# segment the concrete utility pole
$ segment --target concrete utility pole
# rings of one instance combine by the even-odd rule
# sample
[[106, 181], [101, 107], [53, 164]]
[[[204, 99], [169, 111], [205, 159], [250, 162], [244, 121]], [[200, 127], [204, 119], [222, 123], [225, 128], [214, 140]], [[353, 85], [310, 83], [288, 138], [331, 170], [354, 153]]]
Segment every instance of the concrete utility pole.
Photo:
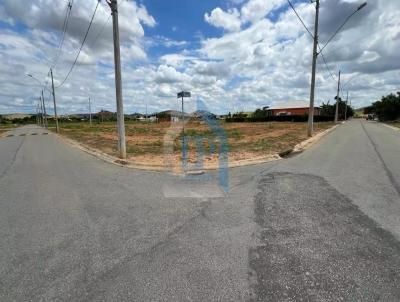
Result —
[[43, 109], [43, 103], [42, 96], [40, 96], [39, 99], [40, 104], [39, 107], [40, 105], [41, 117], [41, 124], [44, 128], [45, 126], [43, 112], [44, 112]]
[[310, 138], [313, 134], [313, 130], [314, 108], [315, 87], [316, 73], [316, 68], [317, 60], [318, 52], [317, 54], [318, 38], [318, 32], [319, 16], [320, 0], [315, 0], [316, 4], [315, 24], [314, 31], [314, 42], [313, 49], [312, 70], [311, 86], [310, 97], [309, 111], [308, 124], [307, 134]]
[[339, 103], [340, 89], [340, 85], [341, 71], [339, 70], [338, 84], [337, 89], [336, 104], [335, 117], [334, 122], [337, 123], [338, 121], [338, 115]]
[[40, 126], [39, 110], [39, 103], [37, 103], [36, 110], [36, 121], [38, 126]]
[[58, 117], [57, 112], [56, 99], [55, 95], [54, 82], [52, 68], [50, 68], [51, 77], [52, 83], [52, 91], [54, 107], [54, 114], [56, 126], [56, 133], [59, 133], [59, 131]]
[[117, 0], [106, 0], [111, 9], [113, 20], [113, 28], [114, 50], [115, 76], [116, 95], [117, 111], [118, 137], [118, 145], [119, 155], [121, 159], [125, 159], [126, 157], [125, 127], [124, 120], [123, 100], [122, 93], [121, 72], [120, 49], [119, 32], [118, 11], [118, 7]]
[[347, 119], [347, 112], [348, 100], [348, 96], [349, 94], [347, 90], [346, 106], [345, 109], [345, 122]]
[[45, 104], [45, 102], [43, 90], [41, 91], [42, 99], [44, 114], [44, 127], [47, 129], [48, 128], [47, 115]]
[[92, 120], [91, 105], [91, 101], [89, 96], [89, 114], [90, 126], [92, 126]]

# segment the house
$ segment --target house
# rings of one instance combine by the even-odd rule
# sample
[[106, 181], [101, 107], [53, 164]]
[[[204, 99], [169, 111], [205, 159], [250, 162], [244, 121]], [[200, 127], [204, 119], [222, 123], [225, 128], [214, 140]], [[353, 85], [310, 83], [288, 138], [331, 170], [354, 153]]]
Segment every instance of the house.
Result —
[[[291, 102], [280, 103], [267, 108], [265, 108], [269, 115], [274, 116], [298, 115], [305, 115], [309, 113], [309, 103], [305, 101], [289, 101]], [[314, 115], [320, 115], [321, 111], [321, 108], [315, 105], [314, 110]]]

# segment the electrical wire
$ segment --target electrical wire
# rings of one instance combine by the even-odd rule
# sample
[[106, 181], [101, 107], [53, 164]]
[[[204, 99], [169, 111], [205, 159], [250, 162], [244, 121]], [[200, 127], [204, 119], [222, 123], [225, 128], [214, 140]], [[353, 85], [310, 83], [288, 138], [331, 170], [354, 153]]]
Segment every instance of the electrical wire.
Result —
[[62, 48], [64, 43], [67, 30], [70, 16], [73, 4], [73, 0], [72, 0], [68, 2], [67, 11], [67, 12], [66, 16], [64, 20], [62, 37], [58, 48], [57, 54], [51, 67], [51, 68], [55, 68], [58, 63], [58, 60], [61, 54]]
[[328, 40], [324, 46], [322, 47], [321, 51], [326, 48], [326, 47], [332, 40], [340, 31], [347, 23], [351, 17], [361, 10], [361, 9], [367, 5], [367, 3], [365, 2], [356, 9], [358, 10], [356, 10], [348, 16], [342, 24], [334, 33]]
[[[336, 82], [337, 80], [334, 76], [330, 69], [326, 60], [325, 57], [322, 52], [318, 53], [320, 54], [322, 58], [325, 65], [325, 67], [328, 72], [333, 80]], [[318, 45], [319, 49], [321, 48], [319, 44]]]
[[[301, 23], [310, 36], [314, 39], [314, 36], [305, 24], [293, 5], [290, 0], [287, 0], [287, 1]], [[320, 50], [319, 54], [321, 54], [321, 56], [325, 65], [325, 67], [328, 72], [334, 81], [336, 81], [336, 80], [331, 71], [329, 67], [325, 58], [322, 53], [322, 50]], [[321, 49], [321, 48], [318, 42], [317, 41], [318, 48]]]
[[292, 1], [288, 0], [287, 1], [291, 8], [294, 12], [300, 21], [303, 26], [311, 37], [314, 39], [314, 37], [310, 30], [307, 27], [300, 16], [297, 12], [295, 8], [291, 2]]
[[58, 88], [64, 85], [64, 84], [67, 80], [72, 72], [76, 64], [80, 54], [86, 41], [88, 34], [93, 23], [93, 21], [100, 3], [100, 1], [98, 1], [94, 11], [88, 27], [81, 45], [77, 55], [69, 71], [64, 79], [61, 83], [61, 84], [56, 87]]
[[93, 47], [96, 43], [99, 37], [100, 37], [109, 21], [111, 17], [111, 14], [110, 14], [107, 19], [102, 26], [102, 27], [91, 44], [91, 47]]
[[355, 78], [361, 75], [361, 73], [358, 73], [345, 82], [345, 84], [341, 85], [341, 89], [344, 89], [345, 86], [346, 88], [347, 84], [348, 84]]

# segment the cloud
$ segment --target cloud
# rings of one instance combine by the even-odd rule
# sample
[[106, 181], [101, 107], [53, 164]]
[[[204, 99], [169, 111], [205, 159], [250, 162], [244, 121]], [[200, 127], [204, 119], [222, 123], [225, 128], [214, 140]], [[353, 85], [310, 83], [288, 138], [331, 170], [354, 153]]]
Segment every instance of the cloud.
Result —
[[177, 71], [176, 69], [170, 66], [162, 65], [161, 64], [158, 68], [154, 81], [155, 80], [156, 83], [178, 83], [186, 81], [190, 80], [188, 79], [190, 78], [186, 75]]
[[249, 22], [254, 23], [265, 17], [265, 16], [273, 10], [278, 8], [287, 2], [284, 0], [267, 0], [269, 1], [261, 0], [250, 0], [242, 7], [241, 12], [241, 17], [243, 22]]
[[[168, 36], [162, 31], [158, 32], [157, 21], [147, 11], [146, 7], [133, 1], [119, 2], [126, 7], [120, 12], [122, 71], [124, 104], [126, 112], [145, 111], [145, 99], [150, 110], [179, 109], [175, 93], [181, 89], [192, 91], [193, 98], [202, 97], [209, 108], [217, 113], [241, 110], [247, 111], [279, 102], [296, 99], [309, 100], [312, 47], [312, 39], [302, 26], [293, 11], [283, 1], [229, 0], [226, 6], [216, 7], [206, 14], [203, 25], [210, 24], [222, 29], [217, 35], [194, 36], [193, 40], [181, 41]], [[320, 55], [317, 59], [316, 104], [332, 100], [336, 92], [336, 74], [341, 70], [345, 90], [349, 89], [350, 96], [355, 106], [362, 106], [378, 99], [383, 95], [396, 91], [400, 85], [400, 2], [396, 0], [376, 0], [355, 15], [323, 52], [333, 79]], [[26, 77], [24, 73], [31, 73], [44, 82], [51, 63], [56, 54], [66, 10], [66, 1], [43, 0], [28, 2], [21, 0], [3, 0], [0, 5], [0, 16], [7, 16], [8, 25], [0, 29], [0, 111], [5, 112], [20, 111], [33, 112], [40, 87], [36, 82]], [[60, 113], [83, 112], [87, 111], [87, 97], [91, 97], [94, 111], [103, 109], [115, 110], [114, 70], [112, 32], [108, 7], [102, 2], [79, 61], [67, 83], [56, 91]], [[75, 57], [97, 0], [75, 0], [68, 31], [58, 65], [54, 71], [56, 83], [60, 83]], [[320, 42], [322, 46], [346, 17], [358, 6], [358, 2], [321, 0]], [[315, 9], [313, 3], [293, 1], [306, 26], [312, 31]], [[49, 112], [53, 109], [50, 96], [46, 90], [45, 95]], [[152, 35], [148, 35], [147, 27], [153, 27]]]
[[221, 8], [217, 7], [209, 14], [206, 13], [204, 16], [205, 21], [214, 26], [222, 28], [228, 31], [236, 31], [240, 30], [241, 26], [240, 14], [238, 10], [236, 9], [232, 9], [228, 10], [228, 12], [223, 11]]

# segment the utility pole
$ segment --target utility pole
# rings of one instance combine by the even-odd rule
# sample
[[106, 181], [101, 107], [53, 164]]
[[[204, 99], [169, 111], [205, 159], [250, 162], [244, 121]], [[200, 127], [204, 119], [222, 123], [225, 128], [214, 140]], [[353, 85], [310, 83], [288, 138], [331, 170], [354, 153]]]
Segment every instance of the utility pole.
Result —
[[339, 103], [340, 97], [339, 99], [340, 93], [340, 85], [341, 71], [339, 70], [338, 84], [337, 89], [336, 104], [335, 117], [334, 122], [337, 123], [338, 121], [338, 115]]
[[39, 99], [40, 104], [41, 116], [41, 124], [44, 128], [45, 124], [44, 122], [44, 118], [43, 111], [44, 113], [43, 108], [43, 103], [42, 96], [40, 96]]
[[92, 126], [92, 120], [91, 105], [91, 101], [89, 96], [89, 114], [90, 126]]
[[184, 111], [184, 97], [182, 93], [182, 116], [181, 114], [182, 122], [182, 150], [184, 150], [185, 146], [185, 128]]
[[345, 111], [345, 122], [347, 119], [347, 113], [348, 99], [348, 90], [347, 92], [346, 104]]
[[309, 114], [307, 134], [309, 138], [313, 135], [313, 131], [314, 109], [315, 88], [316, 72], [316, 68], [317, 60], [318, 52], [317, 54], [318, 38], [318, 32], [319, 16], [320, 0], [315, 0], [316, 4], [315, 24], [314, 31], [314, 41], [313, 50], [312, 69], [311, 88], [310, 95]]
[[118, 12], [118, 5], [117, 0], [106, 0], [111, 9], [113, 21], [113, 29], [114, 51], [115, 75], [116, 96], [118, 136], [118, 145], [119, 155], [121, 159], [125, 159], [126, 157], [125, 127], [124, 118], [123, 102], [122, 91], [121, 69], [120, 50], [119, 29]]
[[45, 104], [45, 102], [43, 90], [41, 91], [42, 99], [44, 114], [44, 127], [47, 129], [48, 128], [47, 115]]
[[38, 127], [40, 125], [39, 118], [39, 103], [37, 103], [36, 110], [36, 120]]
[[56, 127], [56, 133], [59, 133], [59, 128], [58, 119], [56, 103], [55, 91], [54, 86], [54, 82], [52, 68], [50, 68], [51, 77], [52, 83], [52, 91], [54, 107], [54, 112]]

